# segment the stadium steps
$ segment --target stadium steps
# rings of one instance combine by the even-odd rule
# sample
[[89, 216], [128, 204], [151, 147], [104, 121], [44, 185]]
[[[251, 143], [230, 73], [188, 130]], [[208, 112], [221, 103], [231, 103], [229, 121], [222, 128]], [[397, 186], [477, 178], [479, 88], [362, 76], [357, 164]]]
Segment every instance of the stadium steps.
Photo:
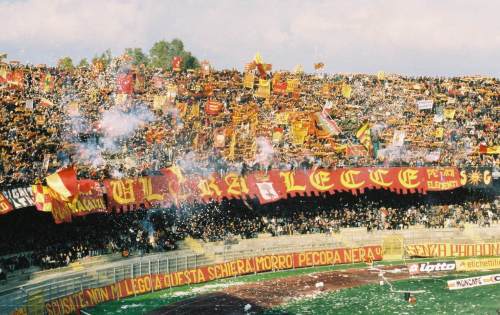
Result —
[[62, 272], [81, 271], [89, 269], [93, 267], [99, 266], [110, 263], [122, 260], [123, 258], [120, 253], [115, 253], [113, 254], [103, 255], [84, 258], [74, 262], [67, 266], [53, 269], [45, 270], [37, 272], [32, 273], [30, 279], [34, 279], [41, 278], [49, 276], [53, 274], [57, 274]]
[[204, 248], [206, 253], [212, 253], [217, 262], [229, 261], [235, 259], [244, 258], [262, 255], [286, 253], [313, 250], [330, 249], [332, 248], [345, 247], [345, 244], [329, 234], [298, 234], [294, 235], [287, 235], [272, 237], [265, 235], [261, 235], [257, 238], [251, 239], [240, 239], [237, 243], [225, 244], [222, 242], [211, 242], [203, 243]]
[[194, 254], [199, 255], [198, 262], [201, 265], [208, 265], [212, 264], [216, 262], [216, 258], [212, 252], [208, 252], [206, 251], [202, 241], [191, 238], [193, 237], [188, 237], [183, 240], [176, 243], [178, 249], [187, 250], [191, 251]]

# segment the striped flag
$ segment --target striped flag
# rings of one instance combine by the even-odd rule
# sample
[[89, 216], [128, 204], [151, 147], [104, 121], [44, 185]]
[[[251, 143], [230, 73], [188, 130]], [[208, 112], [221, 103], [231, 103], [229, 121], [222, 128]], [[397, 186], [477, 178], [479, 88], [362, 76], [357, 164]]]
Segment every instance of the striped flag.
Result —
[[496, 154], [500, 154], [500, 146], [488, 146], [484, 144], [480, 144], [478, 148], [478, 152], [481, 154], [492, 154], [490, 155]]
[[73, 167], [69, 167], [61, 170], [47, 177], [46, 178], [47, 185], [55, 192], [63, 198], [67, 200], [72, 197], [78, 195], [78, 183], [75, 169]]
[[369, 151], [373, 150], [372, 149], [372, 145], [370, 128], [370, 124], [367, 122], [361, 126], [356, 133], [356, 136], [361, 144]]

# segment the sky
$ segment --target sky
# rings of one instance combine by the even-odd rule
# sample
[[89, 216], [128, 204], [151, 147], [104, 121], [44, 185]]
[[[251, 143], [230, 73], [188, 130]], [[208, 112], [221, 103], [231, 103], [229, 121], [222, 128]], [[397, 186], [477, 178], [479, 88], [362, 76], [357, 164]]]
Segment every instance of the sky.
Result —
[[243, 69], [244, 65], [252, 59], [256, 52], [260, 52], [265, 62], [273, 64], [273, 69], [291, 70], [300, 63], [307, 72], [312, 71], [314, 62], [324, 62], [326, 73], [374, 73], [378, 71], [410, 75], [455, 76], [460, 75], [482, 75], [500, 77], [500, 0], [340, 0], [323, 1], [267, 0], [212, 0], [208, 1], [178, 0], [0, 0], [0, 19], [2, 26], [0, 33], [0, 52], [8, 53], [8, 59], [35, 64], [42, 63], [54, 65], [60, 57], [69, 56], [76, 62], [85, 57], [89, 59], [109, 48], [115, 56], [120, 54], [128, 47], [140, 47], [146, 52], [158, 40], [180, 38], [188, 50], [201, 60], [207, 59], [216, 69], [229, 68]]

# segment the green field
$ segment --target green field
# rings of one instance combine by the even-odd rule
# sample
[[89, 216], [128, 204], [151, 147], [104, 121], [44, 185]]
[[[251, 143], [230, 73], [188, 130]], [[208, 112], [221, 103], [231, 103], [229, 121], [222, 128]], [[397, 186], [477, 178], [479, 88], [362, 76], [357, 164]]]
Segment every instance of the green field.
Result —
[[336, 314], [340, 315], [357, 314], [424, 314], [428, 315], [435, 314], [489, 314], [496, 315], [500, 308], [500, 284], [453, 291], [448, 290], [446, 281], [452, 279], [470, 277], [480, 274], [489, 274], [487, 273], [462, 273], [444, 277], [436, 278], [405, 280], [394, 282], [394, 290], [425, 290], [424, 293], [416, 294], [417, 303], [413, 305], [405, 301], [402, 293], [392, 293], [387, 285], [369, 285], [347, 289], [336, 292], [328, 292], [309, 299], [302, 299], [265, 313], [266, 315], [297, 314]]
[[[488, 273], [462, 273], [439, 278], [417, 279], [394, 282], [394, 290], [423, 290], [427, 292], [416, 295], [418, 300], [416, 305], [411, 305], [404, 301], [402, 293], [392, 293], [387, 286], [369, 285], [333, 292], [323, 293], [312, 298], [301, 299], [275, 309], [269, 310], [266, 315], [291, 314], [445, 314], [497, 314], [495, 310], [500, 309], [500, 285], [494, 285], [462, 290], [450, 291], [446, 288], [446, 281], [450, 279], [474, 276], [480, 274]], [[201, 294], [221, 290], [229, 286], [313, 273], [367, 266], [362, 262], [361, 264], [330, 266], [273, 272], [220, 280], [207, 283], [177, 287], [152, 293], [101, 304], [85, 310], [87, 314], [95, 315], [114, 314], [143, 314], [168, 304], [173, 303]], [[385, 262], [381, 264], [400, 264], [404, 262]]]

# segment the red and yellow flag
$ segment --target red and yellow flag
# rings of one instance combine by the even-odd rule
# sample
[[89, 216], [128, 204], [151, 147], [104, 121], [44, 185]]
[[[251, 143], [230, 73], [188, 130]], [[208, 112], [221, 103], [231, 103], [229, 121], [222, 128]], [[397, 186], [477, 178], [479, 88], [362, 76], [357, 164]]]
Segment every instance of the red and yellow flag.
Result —
[[55, 192], [63, 198], [67, 200], [77, 195], [78, 193], [78, 183], [75, 169], [72, 167], [68, 167], [70, 168], [63, 169], [47, 177], [46, 178], [47, 185]]
[[492, 154], [490, 155], [496, 154], [500, 154], [500, 146], [488, 146], [480, 144], [478, 148], [479, 153], [482, 154]]
[[361, 144], [369, 151], [371, 151], [372, 147], [370, 124], [367, 122], [361, 126], [356, 133], [356, 136]]

